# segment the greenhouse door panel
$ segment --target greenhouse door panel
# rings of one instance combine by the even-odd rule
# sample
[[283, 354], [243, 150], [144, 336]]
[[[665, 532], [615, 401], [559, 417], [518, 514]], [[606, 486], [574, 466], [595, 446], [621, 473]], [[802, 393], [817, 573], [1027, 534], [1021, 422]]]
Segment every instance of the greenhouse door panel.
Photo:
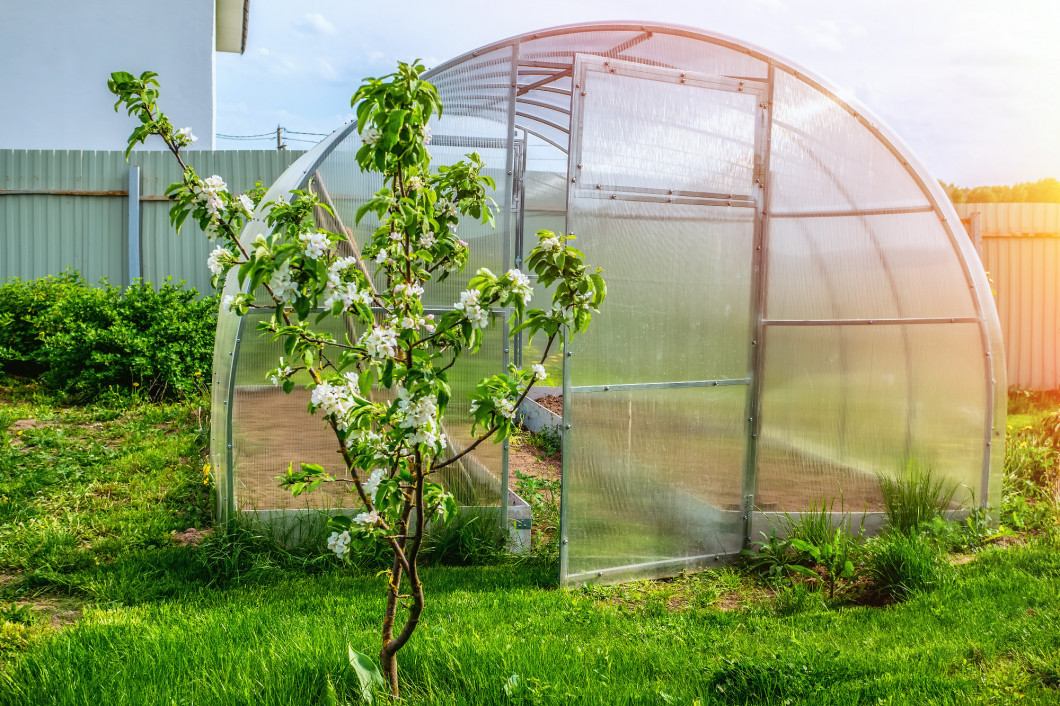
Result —
[[721, 556], [739, 551], [743, 543], [743, 481], [748, 439], [747, 414], [754, 312], [756, 228], [763, 134], [762, 83], [702, 75], [592, 56], [578, 56], [575, 62], [568, 192], [567, 226], [591, 265], [601, 267], [609, 289], [604, 311], [567, 349], [564, 359], [564, 489], [560, 579], [566, 583], [658, 577], [711, 564]]

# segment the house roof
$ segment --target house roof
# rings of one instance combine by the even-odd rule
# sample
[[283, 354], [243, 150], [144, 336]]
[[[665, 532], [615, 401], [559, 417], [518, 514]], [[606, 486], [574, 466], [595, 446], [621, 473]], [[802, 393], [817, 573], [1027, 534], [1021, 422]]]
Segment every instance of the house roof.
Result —
[[243, 53], [246, 47], [250, 0], [216, 0], [216, 50], [224, 52]]

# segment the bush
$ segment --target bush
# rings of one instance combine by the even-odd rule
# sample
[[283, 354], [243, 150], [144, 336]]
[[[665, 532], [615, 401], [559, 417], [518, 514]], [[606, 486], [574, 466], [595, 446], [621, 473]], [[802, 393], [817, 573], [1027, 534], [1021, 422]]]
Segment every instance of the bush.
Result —
[[80, 400], [92, 400], [111, 389], [126, 390], [138, 389], [155, 400], [193, 394], [211, 369], [217, 305], [216, 296], [200, 298], [194, 289], [186, 289], [168, 279], [156, 290], [149, 282], [139, 281], [123, 290], [103, 282], [101, 287], [91, 287], [74, 271], [62, 275], [25, 282], [15, 279], [0, 286], [0, 318], [9, 321], [0, 334], [0, 353], [7, 362], [7, 372], [40, 376], [44, 385]]
[[902, 600], [915, 591], [931, 590], [941, 584], [946, 577], [949, 566], [938, 549], [918, 534], [908, 535], [897, 532], [889, 532], [872, 539], [868, 547], [869, 556], [867, 571], [873, 582], [875, 592], [880, 596], [896, 600]]

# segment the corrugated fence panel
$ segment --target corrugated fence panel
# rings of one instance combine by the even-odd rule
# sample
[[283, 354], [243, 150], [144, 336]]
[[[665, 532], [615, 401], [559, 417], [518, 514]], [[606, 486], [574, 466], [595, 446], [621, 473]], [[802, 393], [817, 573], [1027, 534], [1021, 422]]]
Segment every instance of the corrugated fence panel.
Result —
[[[105, 277], [111, 284], [120, 285], [125, 283], [127, 268], [127, 250], [128, 210], [126, 197], [81, 196], [81, 225], [77, 234], [73, 234], [74, 247], [80, 250], [78, 269], [87, 281], [96, 282]], [[107, 151], [84, 151], [82, 155], [82, 182], [86, 190], [97, 191], [128, 191], [128, 167], [121, 152]]]
[[984, 237], [997, 236], [1060, 234], [1060, 204], [1052, 203], [964, 203], [954, 205], [960, 218], [968, 218], [971, 213], [978, 212], [982, 214], [982, 232]]
[[[187, 281], [202, 292], [211, 291], [205, 260], [212, 246], [190, 221], [178, 237], [168, 223], [168, 202], [161, 200], [167, 186], [180, 178], [179, 167], [168, 152], [134, 152], [128, 164], [120, 151], [0, 150], [0, 280], [12, 277], [31, 279], [75, 268], [91, 283], [105, 277], [113, 284], [126, 284], [128, 265], [128, 179], [130, 163], [141, 167], [141, 231], [143, 276], [156, 283], [168, 276]], [[235, 193], [251, 188], [257, 179], [268, 186], [303, 153], [299, 151], [190, 151], [186, 160], [202, 176], [221, 174]]]
[[980, 213], [983, 250], [983, 264], [993, 283], [1004, 338], [1009, 386], [1016, 389], [1041, 390], [1060, 389], [1060, 269], [1060, 204], [1026, 203], [972, 203], [955, 205], [960, 218], [967, 219], [974, 213]]
[[[205, 264], [208, 254], [218, 244], [207, 240], [193, 221], [186, 221], [178, 236], [169, 224], [169, 201], [158, 200], [170, 184], [180, 179], [180, 169], [170, 154], [141, 152], [138, 156], [143, 172], [142, 232], [144, 277], [158, 283], [168, 276], [185, 281], [202, 292], [211, 292], [210, 274]], [[187, 163], [203, 178], [216, 174], [224, 178], [230, 192], [240, 193], [253, 187], [255, 181], [260, 181], [267, 187], [303, 153], [299, 151], [233, 151], [220, 152], [192, 151], [185, 156]]]

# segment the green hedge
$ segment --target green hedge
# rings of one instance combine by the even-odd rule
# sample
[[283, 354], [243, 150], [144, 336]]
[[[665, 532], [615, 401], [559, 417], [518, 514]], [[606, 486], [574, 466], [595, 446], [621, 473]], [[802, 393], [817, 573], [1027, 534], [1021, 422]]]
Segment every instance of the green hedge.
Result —
[[186, 289], [168, 279], [157, 290], [151, 283], [138, 280], [124, 290], [103, 280], [100, 287], [89, 286], [76, 271], [29, 281], [13, 279], [0, 286], [0, 368], [11, 374], [38, 377], [46, 386], [86, 402], [106, 392], [138, 390], [153, 399], [173, 398], [193, 394], [207, 385], [211, 366], [218, 301], [216, 295], [201, 298], [193, 288]]

